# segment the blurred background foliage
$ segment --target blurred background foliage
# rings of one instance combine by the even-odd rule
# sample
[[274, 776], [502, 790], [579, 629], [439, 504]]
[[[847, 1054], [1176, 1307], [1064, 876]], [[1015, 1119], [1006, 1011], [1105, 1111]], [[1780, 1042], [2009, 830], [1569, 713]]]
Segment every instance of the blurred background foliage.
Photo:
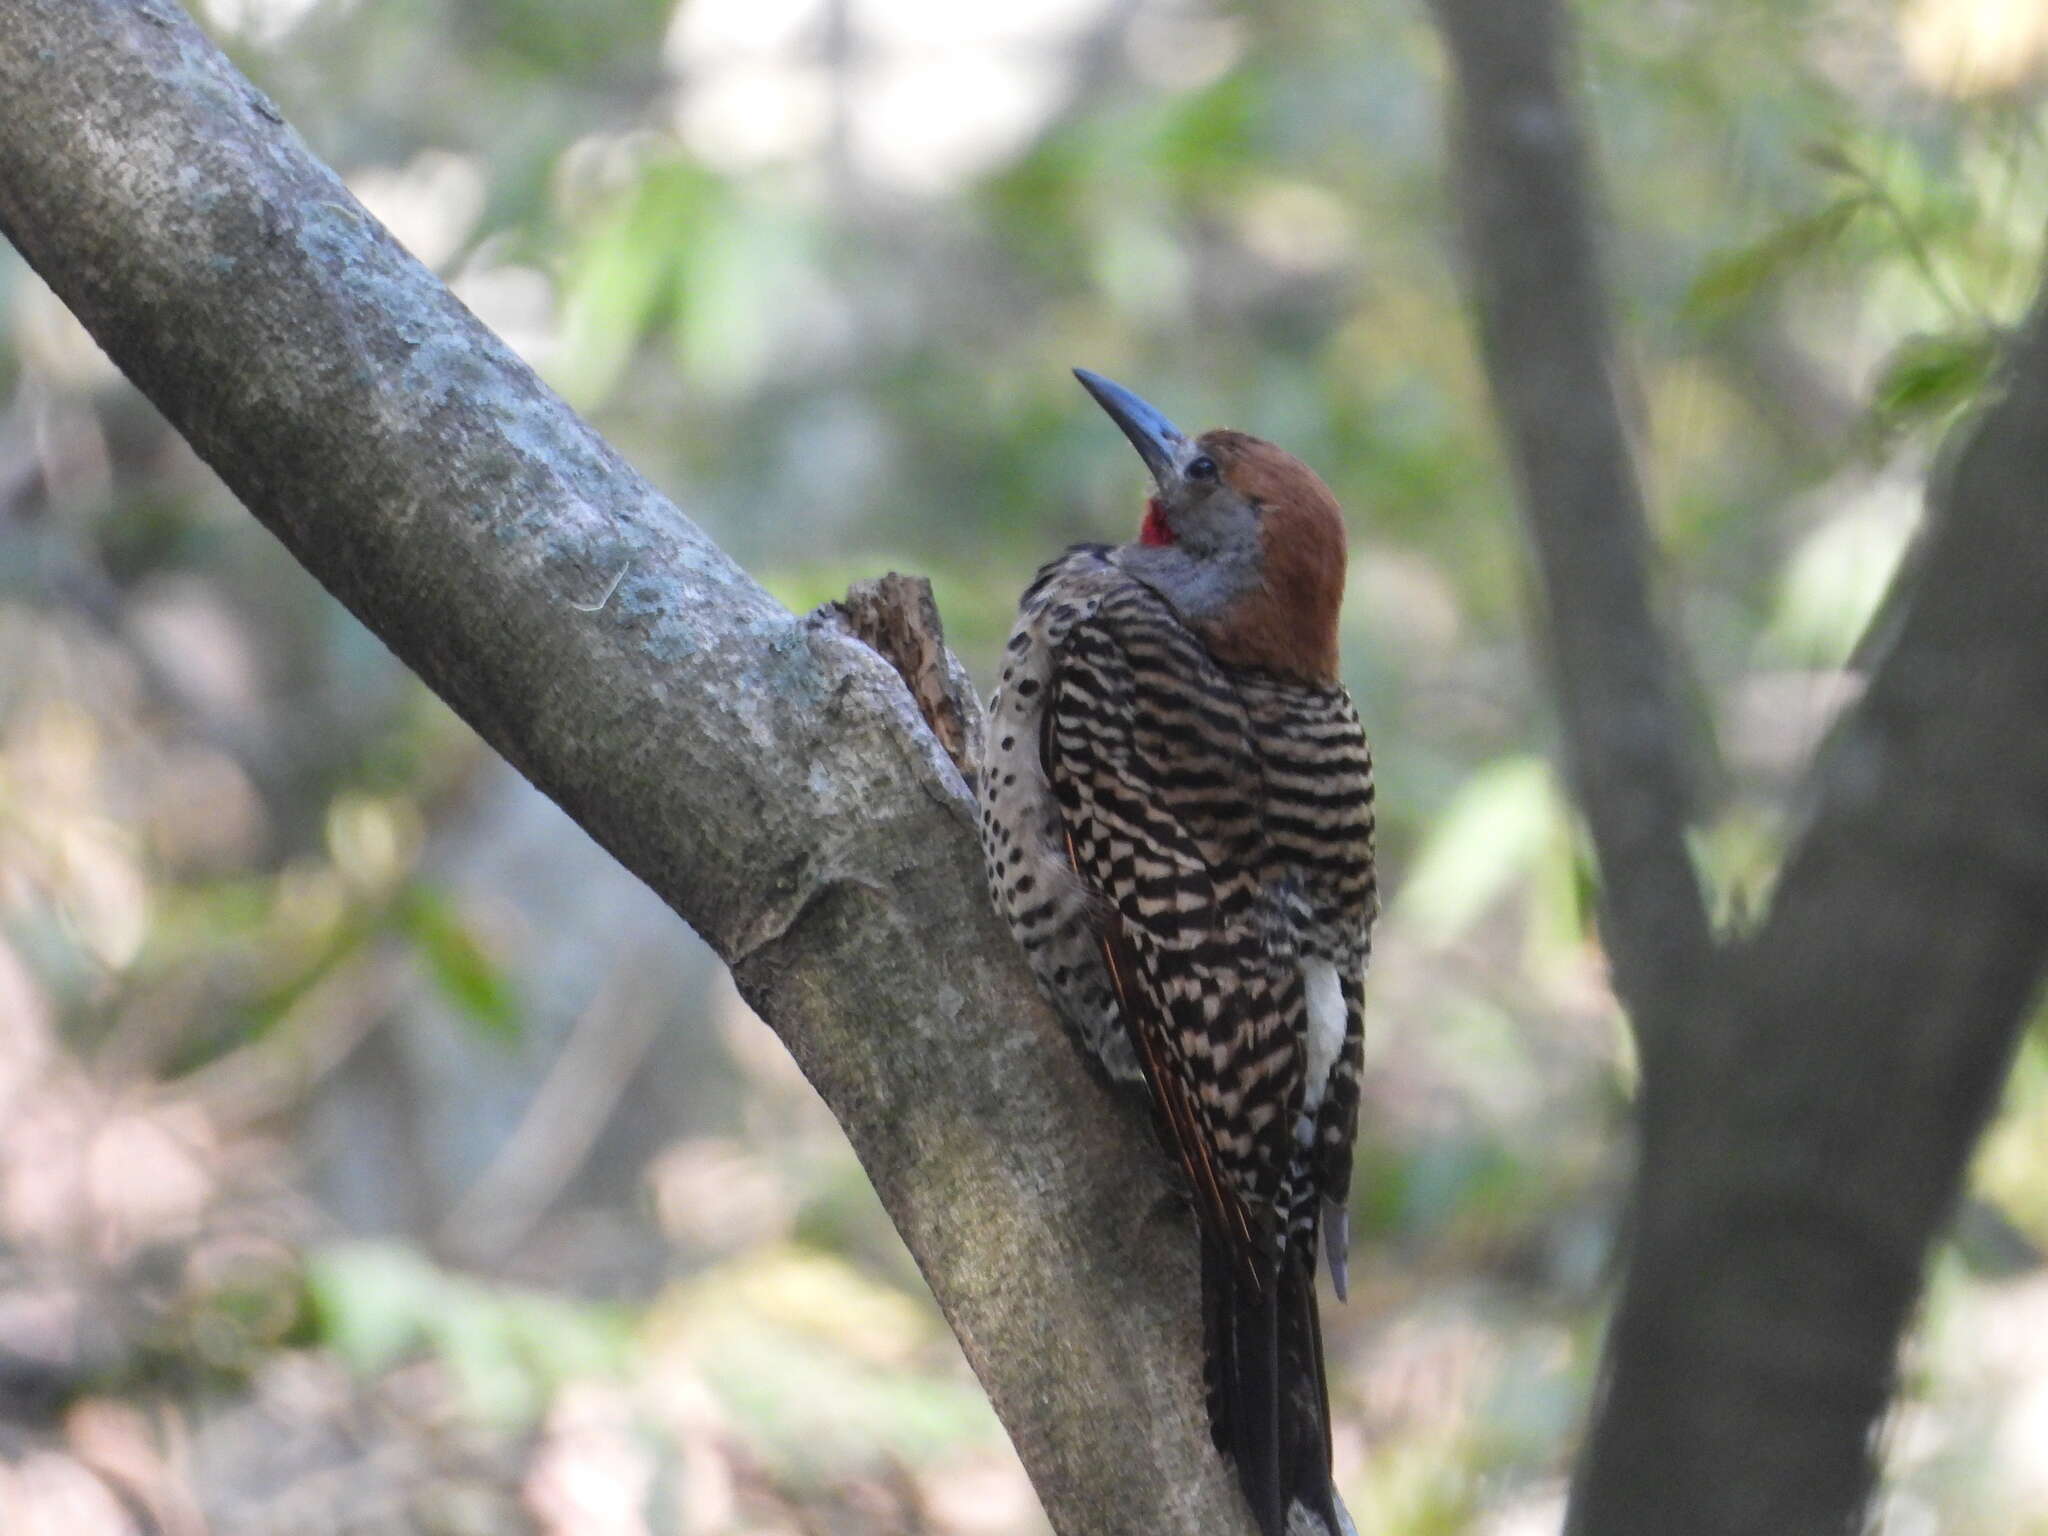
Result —
[[[1323, 470], [1352, 513], [1345, 671], [1379, 747], [1389, 903], [1374, 978], [1353, 1302], [1329, 1311], [1341, 1483], [1367, 1535], [1554, 1530], [1610, 1277], [1632, 1067], [1590, 924], [1583, 850], [1558, 779], [1517, 528], [1461, 307], [1440, 120], [1444, 67], [1420, 6], [1208, 0], [584, 0], [202, 0], [199, 17], [383, 220], [782, 599], [804, 608], [889, 567], [930, 573], [957, 649], [982, 676], [1034, 565], [1072, 539], [1127, 537], [1142, 490], [1129, 450], [1067, 376], [1080, 362], [1135, 385], [1190, 427], [1229, 422], [1281, 440]], [[828, 1115], [682, 926], [491, 755], [268, 541], [10, 253], [0, 258], [0, 1527], [13, 1536], [124, 1532], [1037, 1532], [1044, 1524], [1013, 1456]], [[1977, 398], [2033, 281], [2048, 213], [2048, 7], [2039, 0], [1584, 0], [1581, 87], [1603, 160], [1625, 382], [1705, 733], [1698, 856], [1726, 925], [1756, 913], [1798, 812], [1798, 771], [1857, 682], [1858, 643], [1913, 536], [1944, 430]], [[2048, 1532], [2048, 1038], [2032, 1034], [1907, 1357], [1908, 1398], [1889, 1423], [1887, 1531]]]

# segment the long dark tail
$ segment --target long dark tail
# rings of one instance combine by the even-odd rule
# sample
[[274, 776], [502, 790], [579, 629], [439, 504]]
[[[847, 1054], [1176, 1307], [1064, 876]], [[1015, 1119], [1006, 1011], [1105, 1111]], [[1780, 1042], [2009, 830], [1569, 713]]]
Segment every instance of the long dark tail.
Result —
[[1247, 1499], [1264, 1536], [1286, 1536], [1290, 1506], [1300, 1504], [1334, 1536], [1344, 1529], [1337, 1517], [1331, 1479], [1330, 1417], [1314, 1279], [1313, 1247], [1247, 1266], [1205, 1229], [1202, 1242], [1206, 1389], [1212, 1436], [1218, 1449], [1233, 1457]]

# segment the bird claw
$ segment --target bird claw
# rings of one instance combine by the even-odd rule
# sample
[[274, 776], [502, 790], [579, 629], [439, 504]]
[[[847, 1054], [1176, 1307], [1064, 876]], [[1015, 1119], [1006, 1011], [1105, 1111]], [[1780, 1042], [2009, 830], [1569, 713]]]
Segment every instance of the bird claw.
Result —
[[1333, 1288], [1339, 1301], [1348, 1301], [1348, 1208], [1339, 1202], [1325, 1200], [1322, 1225], [1325, 1252]]

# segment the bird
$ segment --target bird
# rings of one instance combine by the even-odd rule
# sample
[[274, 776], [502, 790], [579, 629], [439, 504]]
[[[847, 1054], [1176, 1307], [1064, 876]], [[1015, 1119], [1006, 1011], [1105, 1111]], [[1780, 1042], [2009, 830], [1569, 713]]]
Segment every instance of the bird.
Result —
[[1377, 909], [1374, 783], [1370, 743], [1339, 674], [1338, 623], [1345, 583], [1346, 527], [1334, 493], [1301, 459], [1249, 433], [1221, 428], [1190, 437], [1134, 392], [1086, 369], [1074, 375], [1136, 449], [1154, 483], [1133, 543], [1078, 543], [1043, 566], [1025, 591], [1003, 655], [976, 786], [990, 894], [1045, 995], [1104, 1080], [1141, 1087], [1161, 1142], [1183, 1176], [1200, 1238], [1206, 1407], [1215, 1448], [1230, 1458], [1263, 1536], [1350, 1530], [1331, 1478], [1330, 1410], [1315, 1284], [1319, 1244], [1339, 1300], [1347, 1294], [1348, 1200], [1362, 1070], [1364, 981]]

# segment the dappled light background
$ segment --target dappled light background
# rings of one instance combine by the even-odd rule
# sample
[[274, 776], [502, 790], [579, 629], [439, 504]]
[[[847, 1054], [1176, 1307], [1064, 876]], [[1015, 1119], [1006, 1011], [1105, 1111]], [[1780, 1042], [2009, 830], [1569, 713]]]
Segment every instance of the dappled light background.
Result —
[[[1298, 450], [1339, 490], [1353, 533], [1344, 669], [1379, 748], [1387, 909], [1373, 979], [1350, 1305], [1328, 1309], [1340, 1484], [1366, 1536], [1553, 1532], [1610, 1287], [1634, 1068], [1590, 918], [1589, 867], [1558, 774], [1518, 530], [1461, 307], [1440, 119], [1443, 67], [1421, 6], [1203, 0], [440, 0], [203, 0], [197, 15], [381, 220], [784, 602], [804, 609], [891, 567], [930, 574], [954, 645], [983, 679], [1031, 570], [1069, 541], [1129, 536], [1144, 493], [1136, 460], [1067, 374], [1080, 363], [1134, 385], [1187, 426], [1243, 426]], [[10, 253], [0, 257], [0, 1528], [10, 1536], [307, 1532], [892, 1533], [1016, 1536], [1045, 1529], [1027, 1481], [831, 1118], [685, 928], [487, 750], [271, 543]], [[1662, 603], [1692, 650], [1706, 774], [1696, 852], [1724, 926], [1751, 922], [1800, 810], [1799, 773], [1884, 636], [1883, 593], [1911, 545], [1944, 430], [1985, 388], [1998, 332], [2025, 304], [2048, 218], [2048, 4], [2041, 0], [1584, 0], [1581, 87], [1600, 144], [1625, 387], [1662, 549]], [[1905, 1359], [1906, 1400], [1887, 1425], [1887, 1532], [2048, 1531], [2048, 1035], [2032, 1031]]]

